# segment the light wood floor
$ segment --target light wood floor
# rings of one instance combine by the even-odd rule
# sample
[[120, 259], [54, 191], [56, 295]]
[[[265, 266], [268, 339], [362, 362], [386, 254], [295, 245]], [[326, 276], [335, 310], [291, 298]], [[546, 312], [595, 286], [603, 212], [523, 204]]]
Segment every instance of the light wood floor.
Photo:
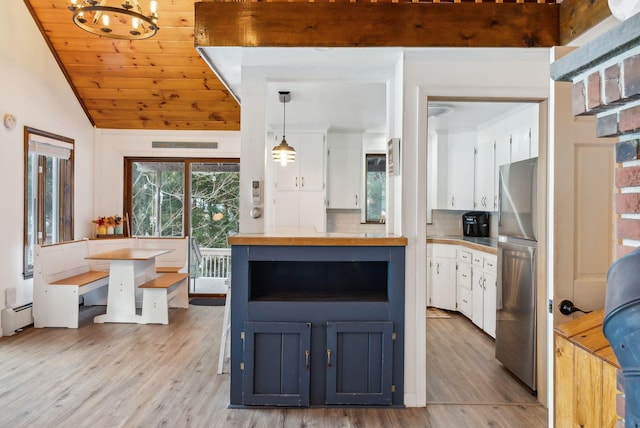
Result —
[[515, 379], [495, 358], [495, 342], [474, 325], [469, 319], [456, 312], [448, 312], [451, 318], [427, 318], [427, 408], [434, 427], [547, 427], [547, 410], [540, 404], [528, 388]]
[[[427, 408], [389, 409], [228, 409], [229, 374], [216, 375], [223, 307], [192, 306], [188, 309], [171, 309], [169, 325], [93, 324], [92, 317], [105, 311], [102, 307], [82, 309], [80, 329], [27, 329], [13, 336], [0, 338], [0, 427], [190, 427], [443, 427], [541, 427], [546, 425], [546, 411], [529, 397], [506, 391], [504, 380], [486, 380], [490, 384], [494, 383], [497, 394], [485, 403], [479, 396], [474, 397], [471, 390], [478, 390], [482, 396], [490, 388], [481, 386], [485, 363], [481, 362], [482, 369], [461, 373], [448, 370], [450, 365], [457, 366], [455, 358], [467, 359], [460, 344], [449, 346], [453, 331], [474, 346], [478, 339], [457, 325], [447, 325], [452, 320], [428, 320], [428, 344], [437, 339], [440, 346], [429, 346], [429, 358], [441, 362], [429, 365], [429, 404]], [[472, 351], [474, 360], [488, 358]]]

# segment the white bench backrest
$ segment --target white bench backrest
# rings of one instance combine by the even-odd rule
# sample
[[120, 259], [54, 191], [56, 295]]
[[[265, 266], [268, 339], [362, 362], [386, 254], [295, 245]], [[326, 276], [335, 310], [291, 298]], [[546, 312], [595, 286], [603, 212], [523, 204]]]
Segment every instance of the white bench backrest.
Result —
[[47, 283], [54, 282], [60, 279], [86, 272], [90, 270], [90, 263], [86, 258], [88, 255], [88, 241], [74, 241], [61, 244], [57, 244], [44, 246], [36, 246], [34, 262], [34, 272], [38, 275]]
[[180, 238], [163, 238], [139, 237], [137, 240], [137, 248], [144, 249], [166, 249], [173, 250], [169, 252], [156, 257], [156, 267], [179, 267], [182, 272], [188, 272], [188, 259], [189, 239], [188, 237]]

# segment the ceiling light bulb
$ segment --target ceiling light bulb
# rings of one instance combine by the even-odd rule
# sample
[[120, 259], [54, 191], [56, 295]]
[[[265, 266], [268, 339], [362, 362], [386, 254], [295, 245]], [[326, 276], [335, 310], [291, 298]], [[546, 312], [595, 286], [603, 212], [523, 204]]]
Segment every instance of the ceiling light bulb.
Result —
[[135, 30], [137, 30], [139, 25], [139, 18], [135, 17], [133, 17], [131, 22], [132, 24], [132, 28]]
[[109, 27], [109, 15], [105, 14], [103, 14], [102, 17], [102, 22], [104, 26], [105, 27]]
[[284, 150], [280, 152], [280, 165], [284, 167], [285, 166], [287, 165], [287, 155], [285, 151]]
[[157, 5], [158, 7], [157, 1], [153, 0], [151, 0], [150, 3], [150, 11], [152, 15], [155, 15], [157, 11]]

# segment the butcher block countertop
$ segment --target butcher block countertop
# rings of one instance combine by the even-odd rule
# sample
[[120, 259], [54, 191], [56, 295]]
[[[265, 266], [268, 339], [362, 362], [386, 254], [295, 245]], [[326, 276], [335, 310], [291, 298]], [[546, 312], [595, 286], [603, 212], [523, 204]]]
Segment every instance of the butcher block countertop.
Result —
[[259, 233], [255, 234], [239, 234], [228, 237], [228, 244], [233, 245], [276, 246], [407, 246], [407, 237], [383, 234], [357, 234], [335, 233], [321, 233], [301, 231], [295, 231]]
[[472, 249], [492, 254], [497, 254], [497, 238], [464, 237], [462, 236], [431, 236], [427, 238], [427, 243], [438, 244], [460, 245]]
[[554, 330], [557, 335], [566, 339], [580, 348], [618, 368], [619, 366], [617, 359], [613, 350], [604, 335], [602, 330], [602, 326], [604, 315], [604, 309], [594, 311], [562, 324], [556, 326]]

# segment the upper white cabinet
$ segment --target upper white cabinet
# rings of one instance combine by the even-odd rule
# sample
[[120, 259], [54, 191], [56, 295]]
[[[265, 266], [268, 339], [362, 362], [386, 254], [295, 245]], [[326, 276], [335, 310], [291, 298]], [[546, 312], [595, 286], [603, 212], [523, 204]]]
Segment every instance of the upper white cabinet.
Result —
[[[278, 163], [273, 164], [273, 204], [270, 224], [276, 228], [295, 227], [312, 228], [319, 232], [324, 232], [326, 228], [326, 200], [325, 177], [325, 134], [321, 132], [293, 132], [287, 134], [286, 139], [289, 145], [296, 149], [296, 161], [283, 166]], [[275, 140], [280, 141], [281, 136], [277, 136]]]
[[493, 211], [497, 210], [497, 204], [495, 174], [495, 141], [487, 139], [478, 141], [476, 148], [475, 163], [475, 181], [474, 204], [474, 209], [485, 211]]
[[360, 209], [362, 204], [360, 192], [362, 172], [362, 133], [356, 132], [329, 132], [327, 136], [328, 158], [327, 185], [327, 207], [334, 209]]
[[[275, 175], [274, 182], [276, 191], [321, 191], [325, 189], [325, 134], [322, 132], [296, 132], [294, 133], [288, 133], [286, 136], [287, 143], [294, 148], [296, 152], [296, 158], [295, 162], [290, 163], [285, 166], [279, 164], [275, 165]], [[280, 142], [281, 136], [276, 136], [276, 140]]]
[[[466, 120], [451, 119], [455, 116], [455, 101], [453, 113], [437, 120], [429, 119], [427, 173], [428, 180], [427, 209], [470, 210], [496, 211], [498, 206], [498, 172], [501, 165], [538, 156], [539, 138], [539, 103], [506, 103], [502, 111], [494, 110], [497, 112], [480, 123], [467, 113]], [[487, 108], [487, 102], [481, 108]]]
[[447, 209], [456, 210], [473, 210], [474, 186], [474, 150], [476, 138], [476, 133], [472, 131], [449, 133], [448, 145], [447, 196]]

